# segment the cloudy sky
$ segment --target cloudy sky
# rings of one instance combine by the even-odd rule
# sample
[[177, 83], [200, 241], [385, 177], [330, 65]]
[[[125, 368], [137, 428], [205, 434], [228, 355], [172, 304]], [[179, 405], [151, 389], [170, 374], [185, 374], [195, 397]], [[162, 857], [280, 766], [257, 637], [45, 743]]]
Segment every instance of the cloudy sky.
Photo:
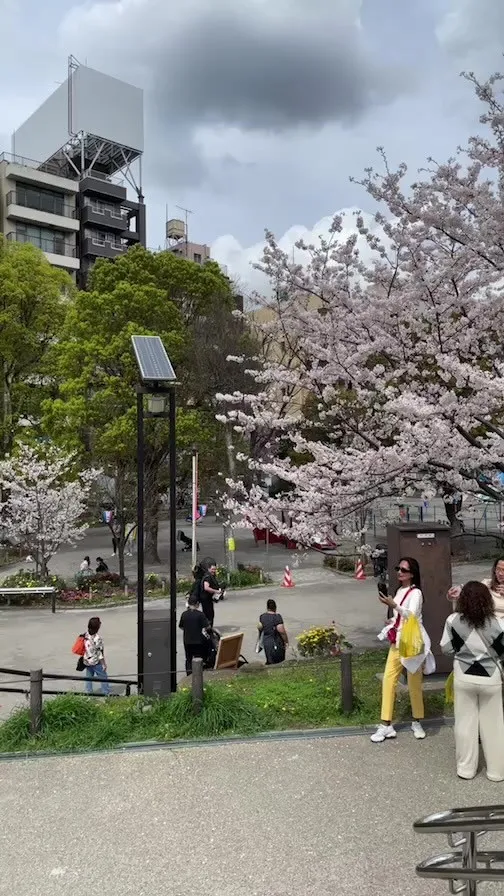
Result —
[[251, 287], [259, 285], [249, 265], [259, 257], [265, 226], [273, 230], [289, 247], [302, 232], [322, 231], [334, 211], [357, 206], [366, 210], [366, 195], [348, 179], [376, 161], [375, 146], [384, 145], [392, 162], [406, 161], [413, 175], [429, 155], [441, 159], [451, 155], [475, 128], [479, 109], [459, 72], [472, 68], [482, 77], [504, 67], [504, 0], [195, 0], [30, 0], [0, 0], [2, 35], [0, 113], [0, 149], [10, 150], [10, 134], [66, 76], [67, 55], [145, 88], [146, 118], [144, 185], [148, 207], [149, 245], [156, 248], [164, 239], [165, 205], [175, 217], [177, 204], [191, 208], [190, 238], [213, 245], [213, 254]]

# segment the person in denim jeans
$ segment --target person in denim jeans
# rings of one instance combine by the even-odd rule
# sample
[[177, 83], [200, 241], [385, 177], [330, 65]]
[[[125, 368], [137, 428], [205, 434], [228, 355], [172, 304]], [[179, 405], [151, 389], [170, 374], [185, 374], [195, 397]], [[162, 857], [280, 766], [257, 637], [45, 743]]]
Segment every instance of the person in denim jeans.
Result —
[[86, 683], [85, 687], [88, 694], [93, 693], [93, 678], [96, 677], [101, 683], [101, 687], [102, 693], [106, 695], [110, 694], [110, 686], [108, 682], [107, 667], [105, 658], [103, 641], [99, 633], [101, 625], [101, 620], [97, 617], [91, 617], [88, 623], [88, 630], [85, 636], [85, 651], [83, 659], [86, 670]]

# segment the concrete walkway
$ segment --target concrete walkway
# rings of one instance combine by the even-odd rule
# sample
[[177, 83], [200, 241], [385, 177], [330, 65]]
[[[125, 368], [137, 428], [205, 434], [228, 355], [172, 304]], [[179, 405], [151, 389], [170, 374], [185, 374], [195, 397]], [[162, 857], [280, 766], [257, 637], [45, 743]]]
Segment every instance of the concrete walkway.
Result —
[[[453, 731], [445, 728], [418, 743], [405, 731], [394, 744], [372, 745], [366, 737], [252, 743], [149, 752], [33, 760], [0, 764], [0, 802], [1, 896], [73, 896], [80, 892], [122, 896], [296, 896], [427, 896], [449, 893], [446, 882], [423, 882], [414, 875], [415, 863], [448, 850], [444, 838], [414, 835], [413, 821], [430, 812], [459, 806], [502, 802], [502, 785], [489, 783], [483, 774], [471, 782], [461, 782], [454, 773]], [[482, 894], [502, 893], [502, 889], [481, 885]]]

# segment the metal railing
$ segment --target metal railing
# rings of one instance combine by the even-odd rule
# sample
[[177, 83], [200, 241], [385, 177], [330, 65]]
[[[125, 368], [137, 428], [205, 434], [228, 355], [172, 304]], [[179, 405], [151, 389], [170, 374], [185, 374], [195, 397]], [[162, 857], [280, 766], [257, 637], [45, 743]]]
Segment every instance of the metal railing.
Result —
[[68, 257], [76, 257], [77, 252], [76, 248], [69, 245], [62, 239], [52, 238], [54, 239], [32, 236], [26, 233], [12, 231], [6, 234], [6, 238], [11, 241], [15, 241], [21, 243], [29, 243], [45, 252]]
[[414, 823], [414, 832], [423, 833], [446, 834], [451, 851], [423, 861], [416, 868], [416, 874], [423, 879], [444, 880], [449, 881], [449, 892], [453, 894], [465, 894], [465, 896], [477, 896], [479, 882], [504, 882], [504, 850], [478, 850], [478, 843], [486, 834], [504, 831], [504, 805], [497, 805], [460, 808], [433, 814]]
[[6, 199], [7, 205], [12, 204], [16, 204], [22, 207], [31, 209], [49, 214], [54, 214], [62, 217], [77, 218], [77, 211], [75, 207], [70, 205], [59, 202], [57, 198], [41, 194], [34, 193], [32, 198], [28, 199], [20, 191], [12, 190], [7, 195]]

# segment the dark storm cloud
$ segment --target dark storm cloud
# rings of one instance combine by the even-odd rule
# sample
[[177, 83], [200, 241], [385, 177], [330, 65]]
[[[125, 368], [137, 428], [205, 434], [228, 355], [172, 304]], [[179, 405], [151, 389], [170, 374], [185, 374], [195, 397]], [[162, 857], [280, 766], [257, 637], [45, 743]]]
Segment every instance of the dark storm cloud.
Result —
[[155, 68], [154, 87], [159, 111], [190, 121], [235, 125], [244, 129], [259, 129], [279, 131], [312, 124], [316, 126], [335, 121], [349, 122], [361, 114], [370, 106], [389, 101], [406, 83], [382, 61], [378, 64], [355, 22], [359, 3], [334, 0], [315, 0], [311, 3], [292, 0], [289, 4], [279, 3], [278, 8], [285, 7], [285, 15], [271, 16], [271, 5], [238, 2], [211, 10], [208, 3], [202, 4], [201, 12], [179, 22], [176, 37], [172, 34], [168, 47], [154, 60]]

